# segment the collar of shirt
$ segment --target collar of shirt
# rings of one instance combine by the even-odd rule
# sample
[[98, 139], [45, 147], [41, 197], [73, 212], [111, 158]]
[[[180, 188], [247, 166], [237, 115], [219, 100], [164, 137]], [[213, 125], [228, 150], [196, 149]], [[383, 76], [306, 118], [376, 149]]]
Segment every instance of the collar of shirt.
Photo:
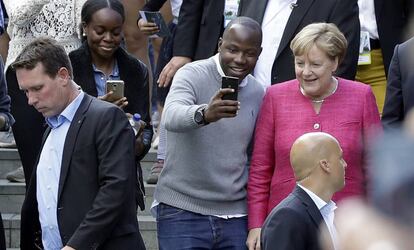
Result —
[[296, 184], [301, 188], [308, 194], [315, 204], [320, 211], [327, 203], [314, 193], [310, 190], [306, 188], [299, 184]]
[[92, 63], [94, 76], [97, 92], [98, 96], [102, 96], [106, 94], [106, 82], [108, 79], [115, 80], [119, 80], [120, 78], [119, 73], [119, 69], [116, 59], [111, 73], [107, 76], [93, 64]]
[[[217, 69], [221, 77], [226, 76], [220, 64], [219, 55], [218, 53], [213, 57], [216, 64]], [[239, 88], [241, 88], [245, 87], [248, 83], [247, 77], [245, 77], [239, 85]]]
[[335, 203], [331, 200], [327, 203], [311, 191], [308, 189], [299, 184], [296, 184], [305, 191], [311, 198], [319, 210], [327, 227], [333, 243], [334, 249], [338, 249], [337, 242], [337, 236], [336, 230], [334, 224], [334, 210], [337, 208]]
[[[117, 60], [115, 60], [115, 63], [114, 63], [112, 71], [108, 77], [108, 79], [112, 77], [119, 77], [119, 70], [117, 62]], [[94, 73], [100, 73], [104, 75], [105, 75], [102, 71], [97, 68], [95, 64], [92, 64]]]
[[55, 129], [62, 125], [65, 121], [71, 122], [72, 121], [75, 114], [80, 105], [81, 101], [82, 101], [84, 96], [84, 93], [81, 89], [77, 97], [63, 110], [61, 114], [47, 118], [46, 117], [46, 121], [51, 128]]

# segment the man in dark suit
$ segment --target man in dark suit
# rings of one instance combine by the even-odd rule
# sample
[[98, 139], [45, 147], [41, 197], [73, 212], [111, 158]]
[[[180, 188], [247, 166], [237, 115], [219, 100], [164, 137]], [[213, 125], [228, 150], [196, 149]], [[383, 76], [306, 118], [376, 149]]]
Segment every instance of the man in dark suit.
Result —
[[384, 67], [385, 67], [385, 73], [388, 74], [388, 71], [395, 46], [400, 43], [407, 40], [408, 28], [410, 20], [414, 6], [414, 0], [396, 0], [392, 1], [386, 0], [374, 0], [374, 5], [376, 22], [378, 30], [379, 39], [379, 43], [382, 51]]
[[207, 58], [215, 54], [217, 50], [217, 43], [224, 30], [224, 18], [225, 0], [183, 0], [181, 7], [176, 31], [173, 44], [173, 56], [169, 63], [164, 68], [161, 72], [158, 81], [160, 86], [166, 86], [170, 83], [177, 70], [187, 63], [193, 61]]
[[[262, 0], [264, 1], [248, 0], [240, 0], [238, 15], [250, 17], [261, 23], [264, 35], [263, 44], [265, 45], [268, 34], [272, 36], [280, 34], [279, 39], [273, 38], [268, 38], [274, 41], [280, 41], [275, 44], [271, 43], [268, 49], [264, 46], [262, 53], [255, 70], [255, 77], [262, 81], [262, 84], [266, 86], [295, 78], [293, 55], [289, 47], [291, 41], [298, 32], [304, 27], [309, 24], [317, 22], [327, 22], [336, 24], [347, 39], [348, 43], [348, 48], [346, 56], [336, 73], [337, 76], [343, 77], [349, 79], [354, 79], [356, 71], [358, 56], [360, 26], [359, 25], [357, 0], [299, 0], [289, 3], [283, 1], [286, 6], [278, 6], [276, 1]], [[275, 48], [274, 56], [262, 63], [270, 66], [263, 68], [262, 72], [257, 72], [258, 67], [265, 56], [271, 54]], [[267, 26], [269, 27], [269, 32], [265, 31]], [[262, 77], [257, 75], [261, 73], [265, 75]], [[267, 9], [273, 10], [267, 13]]]
[[408, 27], [411, 18], [414, 5], [414, 0], [396, 0], [392, 1], [382, 0], [358, 0], [360, 21], [361, 25], [361, 44], [365, 45], [366, 51], [362, 52], [357, 70], [356, 79], [359, 81], [370, 85], [374, 93], [380, 114], [383, 112], [384, 103], [386, 91], [387, 76], [391, 59], [396, 45], [407, 40], [409, 33]]
[[271, 249], [314, 250], [322, 248], [317, 240], [321, 228], [326, 228], [329, 234], [335, 247], [336, 231], [333, 222], [336, 205], [331, 199], [335, 192], [341, 190], [344, 186], [345, 182], [344, 178], [346, 163], [342, 156], [342, 150], [337, 140], [330, 135], [322, 132], [315, 132], [302, 135], [296, 140], [293, 145], [290, 152], [290, 159], [297, 183], [296, 187], [290, 195], [281, 202], [278, 206], [274, 208], [266, 220], [262, 229], [261, 240], [261, 249], [267, 250]]
[[73, 80], [70, 61], [63, 48], [52, 39], [41, 38], [35, 40], [24, 49], [12, 65], [15, 70], [19, 86], [26, 94], [29, 104], [35, 107], [45, 118], [49, 126], [43, 137], [41, 152], [31, 178], [21, 214], [21, 249], [34, 249], [38, 246], [49, 249], [145, 249], [138, 227], [136, 212], [135, 192], [131, 192], [137, 184], [136, 168], [134, 158], [134, 133], [124, 112], [112, 104], [98, 100], [84, 93]]
[[406, 116], [408, 111], [414, 106], [414, 86], [413, 88], [414, 74], [412, 67], [414, 64], [414, 38], [412, 38], [407, 41], [395, 47], [394, 54], [391, 61], [388, 76], [386, 94], [382, 118], [382, 122], [384, 129], [388, 129], [400, 127]]

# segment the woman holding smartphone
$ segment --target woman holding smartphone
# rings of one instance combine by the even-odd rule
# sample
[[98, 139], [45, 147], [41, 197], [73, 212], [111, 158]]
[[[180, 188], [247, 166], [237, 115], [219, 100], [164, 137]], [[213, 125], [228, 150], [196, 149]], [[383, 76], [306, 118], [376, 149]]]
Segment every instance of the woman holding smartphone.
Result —
[[[148, 70], [144, 64], [120, 47], [123, 35], [123, 24], [125, 20], [125, 14], [123, 6], [119, 1], [115, 0], [101, 1], [103, 0], [87, 0], [83, 6], [81, 12], [82, 32], [84, 40], [82, 46], [69, 54], [72, 63], [74, 75], [74, 81], [79, 84], [86, 93], [97, 97], [103, 100], [109, 101], [119, 106], [128, 114], [139, 113], [146, 125], [142, 133], [138, 134], [136, 144], [137, 164], [142, 159], [149, 150], [153, 132], [150, 122], [149, 103]], [[123, 80], [125, 97], [113, 99], [113, 92], [106, 93], [106, 84], [112, 80]], [[143, 201], [142, 200], [139, 205], [144, 210]], [[140, 175], [140, 184], [142, 184], [142, 175]]]

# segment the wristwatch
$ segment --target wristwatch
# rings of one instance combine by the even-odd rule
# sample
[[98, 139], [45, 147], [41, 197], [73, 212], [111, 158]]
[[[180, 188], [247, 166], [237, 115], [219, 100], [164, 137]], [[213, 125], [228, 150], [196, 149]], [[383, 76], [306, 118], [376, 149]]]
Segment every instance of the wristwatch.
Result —
[[205, 115], [204, 117], [205, 111], [207, 107], [201, 107], [203, 108], [199, 108], [195, 113], [194, 118], [195, 122], [199, 125], [206, 125], [209, 123], [205, 121]]

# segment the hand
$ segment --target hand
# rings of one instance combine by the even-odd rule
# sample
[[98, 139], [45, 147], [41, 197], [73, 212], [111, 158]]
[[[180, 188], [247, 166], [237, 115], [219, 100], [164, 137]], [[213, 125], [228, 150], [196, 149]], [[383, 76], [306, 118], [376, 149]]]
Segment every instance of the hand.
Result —
[[71, 247], [66, 245], [67, 246], [65, 246], [60, 250], [75, 250], [75, 249]]
[[145, 126], [146, 128], [146, 123], [143, 121], [141, 120], [139, 121], [140, 125], [136, 135], [135, 146], [135, 154], [136, 156], [140, 156], [143, 152], [145, 148], [145, 144], [143, 142], [143, 133]]
[[225, 94], [234, 92], [234, 89], [231, 89], [227, 88], [225, 89], [220, 89], [212, 98], [208, 106], [205, 110], [204, 113], [204, 117], [205, 121], [209, 123], [214, 122], [222, 118], [229, 118], [237, 116], [237, 112], [240, 108], [240, 104], [238, 101], [228, 100], [222, 100], [222, 96]]
[[255, 228], [250, 230], [247, 239], [246, 244], [249, 250], [260, 250], [260, 242], [261, 228]]
[[102, 96], [99, 96], [98, 99], [113, 103], [122, 109], [128, 105], [128, 102], [126, 97], [125, 97], [118, 99], [114, 99], [113, 95], [113, 91], [109, 91], [108, 93]]
[[174, 56], [162, 70], [159, 76], [158, 83], [159, 87], [168, 87], [171, 81], [175, 74], [181, 67], [190, 62], [191, 62], [191, 58], [187, 57], [179, 56]]
[[143, 34], [148, 35], [152, 35], [158, 32], [159, 32], [159, 27], [154, 23], [145, 21], [145, 20], [141, 18], [137, 23], [140, 30]]

